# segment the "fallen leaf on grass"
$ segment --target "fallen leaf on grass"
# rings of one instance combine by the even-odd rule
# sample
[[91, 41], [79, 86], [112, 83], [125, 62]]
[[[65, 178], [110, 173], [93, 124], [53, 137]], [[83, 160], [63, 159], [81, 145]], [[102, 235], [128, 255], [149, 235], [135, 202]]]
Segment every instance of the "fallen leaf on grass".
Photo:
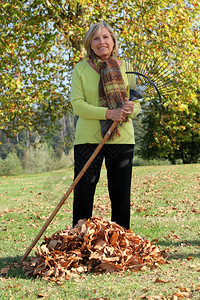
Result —
[[177, 235], [173, 234], [167, 236], [173, 240], [179, 240], [179, 237]]
[[6, 208], [3, 212], [0, 213], [0, 216], [3, 216], [5, 214], [12, 213], [20, 210], [20, 208], [16, 209], [18, 208], [14, 209], [10, 209]]
[[40, 298], [45, 298], [49, 296], [48, 294], [38, 294], [37, 297]]
[[146, 299], [151, 300], [159, 300], [166, 299], [162, 297], [164, 296], [156, 295], [154, 296], [148, 296], [148, 298]]
[[139, 299], [146, 299], [146, 294], [141, 294], [143, 295], [139, 296], [138, 300]]
[[177, 300], [181, 298], [187, 298], [185, 299], [191, 298], [192, 295], [191, 290], [192, 289], [186, 288], [179, 288], [179, 291], [174, 293], [172, 296], [172, 298], [173, 300]]
[[157, 278], [154, 283], [167, 283], [171, 281], [168, 280], [164, 280]]
[[154, 263], [154, 264], [150, 266], [150, 270], [154, 270], [158, 268], [159, 266], [159, 264], [158, 263]]
[[193, 260], [195, 258], [191, 256], [189, 256], [188, 255], [187, 260]]
[[1, 269], [0, 270], [0, 274], [7, 274], [9, 272], [10, 268], [11, 267], [6, 267]]
[[69, 278], [84, 272], [91, 272], [98, 274], [105, 272], [122, 272], [127, 270], [134, 271], [140, 271], [145, 270], [146, 266], [153, 266], [167, 262], [159, 248], [146, 239], [134, 233], [130, 230], [126, 230], [115, 222], [107, 222], [100, 218], [93, 217], [87, 220], [80, 220], [74, 228], [66, 228], [65, 230], [54, 233], [50, 238], [45, 236], [44, 241], [37, 250], [36, 257], [33, 257], [28, 261], [21, 262], [26, 275], [39, 276], [47, 280], [62, 281]]
[[150, 296], [146, 296], [146, 294], [142, 294], [138, 299], [142, 299], [153, 300], [160, 300], [164, 299], [162, 300], [167, 299], [165, 298], [161, 295]]

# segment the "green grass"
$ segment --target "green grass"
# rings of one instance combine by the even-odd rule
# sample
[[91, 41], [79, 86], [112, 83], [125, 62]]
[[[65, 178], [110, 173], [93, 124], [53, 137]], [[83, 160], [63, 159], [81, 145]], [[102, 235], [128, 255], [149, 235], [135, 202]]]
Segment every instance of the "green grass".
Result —
[[[157, 239], [156, 244], [162, 249], [168, 249], [168, 264], [162, 265], [153, 270], [147, 269], [141, 272], [118, 274], [103, 274], [97, 276], [93, 274], [83, 274], [67, 281], [60, 285], [51, 282], [47, 282], [41, 279], [26, 278], [18, 263], [28, 247], [38, 233], [73, 181], [73, 168], [41, 174], [6, 177], [0, 177], [0, 202], [1, 206], [0, 219], [0, 299], [107, 299], [173, 299], [174, 294], [179, 299], [200, 299], [200, 220], [200, 164], [193, 165], [134, 167], [131, 195], [131, 228], [134, 232], [152, 240]], [[94, 205], [94, 215], [110, 220], [110, 206], [108, 194], [105, 169], [103, 169], [96, 193]], [[72, 193], [44, 233], [48, 236], [52, 235], [55, 231], [63, 229], [67, 226], [71, 226], [72, 220]], [[37, 245], [43, 242], [42, 236]], [[30, 254], [34, 256], [34, 248]]]

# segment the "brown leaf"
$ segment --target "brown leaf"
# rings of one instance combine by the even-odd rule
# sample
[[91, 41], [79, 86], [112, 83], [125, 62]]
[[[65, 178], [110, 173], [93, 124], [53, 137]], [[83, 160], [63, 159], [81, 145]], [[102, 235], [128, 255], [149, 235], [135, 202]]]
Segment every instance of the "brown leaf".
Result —
[[101, 269], [105, 271], [110, 273], [114, 272], [119, 271], [119, 267], [118, 269], [117, 265], [107, 262], [102, 262], [99, 266]]
[[147, 299], [146, 294], [141, 294], [143, 295], [139, 296], [138, 300], [139, 299]]
[[191, 290], [188, 288], [182, 288], [180, 287], [178, 292], [176, 292], [172, 295], [172, 299], [175, 300], [181, 298], [190, 298], [192, 294], [191, 295]]
[[175, 234], [171, 235], [169, 235], [167, 236], [173, 240], [178, 240], [180, 238], [176, 235]]
[[195, 258], [191, 256], [189, 256], [188, 255], [187, 260], [193, 260]]
[[157, 278], [154, 283], [167, 283], [171, 281], [168, 280], [163, 280], [159, 278]]
[[163, 299], [163, 297], [159, 295], [154, 295], [156, 296], [150, 296], [146, 299], [151, 300], [158, 300]]
[[3, 267], [5, 268], [0, 269], [0, 274], [7, 274], [10, 269], [9, 265], [8, 267]]
[[114, 246], [116, 245], [116, 241], [118, 240], [119, 234], [116, 232], [114, 232], [110, 239], [110, 244]]
[[48, 243], [48, 248], [55, 248], [58, 242], [58, 240], [53, 239], [55, 240], [50, 240], [49, 245]]
[[40, 298], [44, 298], [50, 296], [47, 294], [38, 294], [37, 297]]
[[150, 270], [153, 270], [157, 269], [159, 265], [157, 264], [159, 263], [154, 263], [154, 264], [150, 266]]

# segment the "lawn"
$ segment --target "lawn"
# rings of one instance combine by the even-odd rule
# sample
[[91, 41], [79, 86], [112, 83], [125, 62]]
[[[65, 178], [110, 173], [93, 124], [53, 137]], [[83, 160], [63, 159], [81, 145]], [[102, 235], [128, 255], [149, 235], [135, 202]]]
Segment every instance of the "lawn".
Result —
[[[0, 192], [1, 216], [0, 229], [1, 233], [0, 240], [0, 299], [108, 299], [200, 299], [200, 181], [200, 164], [189, 165], [133, 167], [133, 176], [131, 194], [131, 228], [133, 232], [156, 242], [160, 249], [168, 251], [168, 263], [152, 270], [147, 268], [139, 272], [132, 272], [95, 275], [90, 273], [81, 275], [65, 281], [61, 284], [56, 284], [39, 278], [25, 277], [24, 273], [18, 264], [27, 249], [61, 199], [73, 180], [73, 168], [40, 174], [5, 177], [0, 177]], [[106, 172], [103, 167], [100, 181], [95, 195], [94, 210], [94, 216], [102, 217], [106, 220], [110, 220], [110, 206], [106, 178]], [[72, 193], [44, 233], [49, 237], [58, 230], [62, 230], [67, 226], [71, 226], [72, 220]], [[43, 241], [43, 235], [36, 245], [40, 245]], [[28, 256], [35, 256], [34, 248]]]

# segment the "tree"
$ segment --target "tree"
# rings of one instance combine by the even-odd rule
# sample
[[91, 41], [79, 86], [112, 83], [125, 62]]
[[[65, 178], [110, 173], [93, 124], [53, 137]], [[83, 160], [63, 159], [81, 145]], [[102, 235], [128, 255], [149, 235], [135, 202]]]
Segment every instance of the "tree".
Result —
[[35, 130], [41, 132], [48, 132], [56, 124], [56, 120], [61, 117], [64, 113], [70, 109], [68, 98], [69, 85], [68, 72], [69, 67], [67, 63], [69, 54], [67, 48], [63, 47], [59, 40], [61, 33], [54, 26], [43, 3], [44, 1], [2, 1], [1, 20], [2, 31], [0, 52], [1, 56], [0, 70], [1, 74], [0, 83], [0, 113], [1, 119], [0, 124], [0, 128], [12, 136], [24, 129]]
[[[139, 155], [146, 159], [158, 158], [169, 159], [173, 164], [176, 159], [182, 159], [184, 163], [191, 163], [197, 162], [200, 157], [200, 125], [198, 92], [200, 83], [198, 78], [199, 76], [199, 50], [198, 46], [199, 36], [199, 21], [198, 13], [200, 9], [199, 3], [188, 1], [170, 1], [168, 5], [164, 2], [157, 4], [152, 0], [151, 4], [148, 8], [141, 3], [140, 13], [145, 10], [150, 14], [141, 13], [140, 22], [138, 19], [138, 24], [142, 24], [143, 29], [143, 37], [141, 51], [148, 45], [149, 52], [151, 56], [153, 50], [159, 52], [159, 56], [165, 61], [170, 62], [171, 66], [175, 71], [174, 75], [177, 79], [178, 83], [178, 87], [177, 94], [167, 98], [163, 102], [151, 101], [143, 106], [143, 116], [142, 114], [143, 128], [145, 133], [140, 140], [140, 146]], [[150, 23], [147, 18], [151, 19]], [[148, 34], [144, 34], [145, 30]], [[136, 26], [137, 30], [141, 31]], [[135, 40], [138, 40], [136, 35]]]
[[173, 105], [164, 107], [163, 105], [162, 110], [156, 110], [154, 104], [147, 106], [144, 112], [144, 116], [142, 117], [143, 129], [143, 135], [140, 136], [138, 153], [140, 157], [148, 160], [157, 158], [162, 159], [168, 159], [173, 164], [180, 159], [185, 163], [196, 163], [199, 161], [200, 153], [200, 138], [199, 133], [200, 113], [200, 104], [198, 100], [194, 101], [194, 99], [189, 101], [187, 107], [183, 104], [181, 104], [173, 99]]
[[[60, 122], [57, 122], [62, 116], [71, 110], [69, 96], [71, 72], [74, 66], [84, 55], [82, 41], [84, 33], [89, 27], [91, 23], [104, 19], [116, 30], [121, 47], [119, 55], [130, 58], [139, 51], [142, 55], [146, 53], [151, 56], [155, 54], [178, 70], [179, 90], [179, 95], [171, 99], [166, 99], [164, 104], [165, 112], [157, 122], [158, 128], [153, 131], [150, 147], [157, 143], [157, 154], [159, 154], [159, 142], [168, 128], [172, 133], [175, 126], [183, 126], [182, 131], [184, 133], [184, 115], [180, 113], [182, 109], [189, 116], [197, 114], [196, 93], [198, 86], [199, 50], [198, 46], [199, 38], [199, 19], [200, 5], [198, 0], [174, 0], [166, 1], [144, 0], [130, 1], [120, 0], [116, 1], [112, 0], [75, 0], [43, 0], [27, 1], [11, 0], [9, 1], [1, 1], [1, 22], [0, 53], [1, 57], [0, 70], [0, 129], [12, 136], [24, 129], [35, 130], [41, 133], [48, 133]], [[198, 118], [194, 117], [190, 121], [190, 133], [196, 135], [199, 129]], [[188, 143], [185, 138], [187, 134], [182, 134], [180, 140]], [[181, 149], [177, 138], [176, 149]], [[171, 137], [169, 133], [168, 138], [172, 144]], [[151, 104], [150, 109], [156, 110]], [[171, 117], [176, 124], [172, 124]], [[164, 145], [161, 151], [165, 152]], [[161, 108], [164, 103], [159, 103]], [[166, 146], [166, 152], [170, 150]], [[182, 118], [182, 123], [178, 124]]]

